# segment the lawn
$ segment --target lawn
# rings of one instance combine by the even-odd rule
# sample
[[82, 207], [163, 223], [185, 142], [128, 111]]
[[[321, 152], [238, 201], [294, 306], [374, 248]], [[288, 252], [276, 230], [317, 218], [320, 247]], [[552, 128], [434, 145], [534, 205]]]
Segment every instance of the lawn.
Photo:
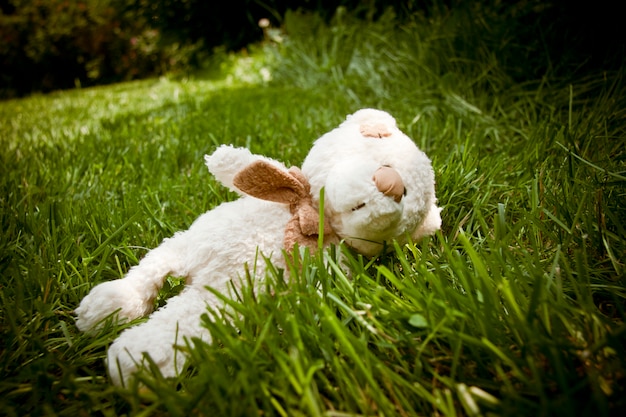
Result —
[[[495, 26], [487, 12], [478, 19], [445, 10], [400, 21], [388, 13], [374, 21], [360, 21], [341, 11], [329, 25], [313, 15], [288, 14], [279, 43], [269, 40], [244, 54], [219, 55], [223, 63], [202, 73], [56, 93], [0, 102], [0, 213], [3, 231], [0, 240], [0, 414], [9, 416], [44, 415], [220, 415], [339, 416], [620, 415], [626, 408], [626, 276], [626, 86], [621, 69], [565, 76], [549, 66], [539, 75], [528, 70], [539, 58], [520, 45], [511, 44], [509, 20]], [[110, 384], [103, 364], [107, 346], [123, 328], [111, 325], [94, 337], [79, 333], [74, 324], [73, 310], [96, 283], [119, 278], [163, 239], [188, 227], [199, 214], [234, 197], [210, 177], [202, 156], [227, 142], [298, 166], [314, 140], [360, 107], [379, 107], [395, 115], [399, 125], [433, 160], [443, 221], [442, 232], [421, 242], [394, 246], [374, 260], [358, 257], [341, 247], [302, 261], [302, 267], [285, 283], [279, 270], [269, 272], [266, 292], [245, 288], [225, 313], [231, 320], [206, 320], [215, 343], [187, 346], [191, 357], [186, 373], [173, 381], [149, 373], [139, 377], [144, 386], [116, 387]], [[157, 303], [180, 289], [180, 280], [171, 276]], [[337, 250], [345, 253], [347, 266], [333, 262]]]

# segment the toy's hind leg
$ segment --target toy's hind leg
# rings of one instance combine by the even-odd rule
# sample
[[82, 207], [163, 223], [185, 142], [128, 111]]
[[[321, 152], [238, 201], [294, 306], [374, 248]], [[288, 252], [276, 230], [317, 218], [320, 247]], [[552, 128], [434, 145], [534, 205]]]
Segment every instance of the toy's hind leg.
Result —
[[82, 331], [88, 331], [96, 329], [106, 317], [117, 311], [118, 318], [123, 321], [142, 317], [150, 313], [153, 309], [153, 302], [167, 275], [186, 276], [187, 272], [184, 267], [183, 254], [187, 253], [185, 239], [180, 239], [181, 234], [173, 238], [164, 240], [161, 245], [151, 251], [141, 260], [139, 264], [130, 269], [127, 275], [122, 279], [102, 283], [93, 288], [89, 294], [83, 299], [75, 312], [77, 316], [76, 325]]
[[147, 322], [126, 330], [113, 342], [108, 351], [108, 365], [110, 376], [115, 384], [122, 385], [135, 373], [145, 367], [147, 363], [144, 358], [144, 354], [148, 354], [152, 360], [159, 368], [163, 376], [168, 377], [174, 376], [182, 370], [186, 360], [186, 355], [174, 346], [184, 346], [188, 338], [199, 338], [205, 341], [210, 342], [210, 335], [207, 329], [201, 325], [201, 316], [206, 310], [208, 304], [216, 305], [217, 301], [211, 293], [203, 289], [187, 287], [180, 294], [169, 299], [166, 305], [151, 315]]

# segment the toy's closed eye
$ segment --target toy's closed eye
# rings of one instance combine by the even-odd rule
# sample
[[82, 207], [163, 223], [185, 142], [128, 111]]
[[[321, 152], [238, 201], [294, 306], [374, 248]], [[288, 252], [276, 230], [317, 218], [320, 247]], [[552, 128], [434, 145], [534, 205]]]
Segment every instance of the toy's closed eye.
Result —
[[365, 203], [361, 203], [351, 209], [352, 211], [356, 211], [362, 209], [364, 206], [365, 208]]

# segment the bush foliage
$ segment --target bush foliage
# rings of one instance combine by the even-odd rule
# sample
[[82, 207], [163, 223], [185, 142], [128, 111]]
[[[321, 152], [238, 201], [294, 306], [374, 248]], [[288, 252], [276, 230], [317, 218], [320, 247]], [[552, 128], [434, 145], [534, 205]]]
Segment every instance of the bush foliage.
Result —
[[[226, 2], [211, 2], [200, 0], [78, 0], [2, 0], [0, 7], [0, 98], [23, 95], [36, 91], [47, 91], [147, 77], [173, 71], [188, 70], [198, 67], [214, 47], [222, 46], [230, 50], [240, 49], [262, 37], [262, 32], [257, 23], [261, 17], [271, 18], [275, 23], [279, 22], [288, 2], [283, 0], [270, 1], [265, 3], [252, 0], [237, 0]], [[303, 1], [303, 6], [311, 8], [326, 7], [328, 2], [315, 2]], [[298, 7], [297, 1], [290, 7]]]
[[128, 79], [138, 75], [149, 75], [154, 73], [159, 60], [158, 51], [151, 45], [154, 41], [141, 22], [137, 22], [117, 7], [114, 0], [89, 0], [76, 2], [63, 0], [9, 0], [2, 5], [0, 17], [0, 65], [3, 69], [0, 85], [0, 94], [6, 96], [16, 95], [37, 91], [44, 91]]
[[[230, 51], [246, 48], [250, 43], [262, 40], [263, 32], [258, 23], [260, 18], [267, 18], [274, 27], [283, 27], [285, 13], [289, 10], [314, 12], [327, 24], [333, 19], [339, 7], [360, 20], [373, 22], [393, 10], [396, 20], [408, 22], [417, 14], [435, 16], [461, 10], [465, 14], [455, 13], [460, 27], [469, 28], [462, 20], [478, 23], [471, 27], [482, 31], [470, 34], [469, 38], [494, 36], [491, 43], [485, 43], [497, 54], [506, 50], [510, 58], [509, 67], [519, 79], [536, 79], [547, 70], [567, 68], [576, 70], [608, 57], [615, 61], [622, 61], [612, 48], [618, 43], [623, 49], [624, 40], [610, 16], [600, 15], [603, 5], [583, 10], [560, 0], [549, 1], [525, 0], [512, 5], [498, 0], [484, 0], [477, 2], [448, 1], [318, 0], [233, 0], [226, 2], [212, 2], [200, 0], [1, 0], [0, 8], [0, 98], [27, 94], [33, 92], [92, 85], [152, 76], [169, 72], [192, 71], [202, 66], [217, 46]], [[468, 45], [455, 44], [450, 46], [464, 51]]]

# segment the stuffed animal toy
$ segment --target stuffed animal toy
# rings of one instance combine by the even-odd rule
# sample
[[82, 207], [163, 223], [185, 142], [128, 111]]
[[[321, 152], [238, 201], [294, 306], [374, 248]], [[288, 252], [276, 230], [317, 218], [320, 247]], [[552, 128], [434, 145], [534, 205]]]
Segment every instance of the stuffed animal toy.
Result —
[[[176, 376], [183, 368], [186, 357], [176, 346], [193, 337], [210, 343], [211, 336], [201, 322], [201, 316], [209, 307], [220, 308], [219, 298], [207, 290], [207, 286], [228, 296], [230, 285], [239, 285], [247, 269], [259, 284], [265, 275], [266, 258], [279, 268], [287, 267], [285, 255], [297, 256], [294, 248], [317, 250], [320, 230], [324, 230], [323, 247], [342, 241], [364, 256], [375, 256], [393, 239], [404, 242], [432, 234], [441, 226], [440, 210], [436, 205], [434, 175], [429, 158], [396, 126], [395, 118], [382, 111], [363, 108], [347, 118], [345, 122], [316, 141], [300, 169], [286, 167], [278, 161], [251, 153], [246, 149], [223, 145], [205, 159], [208, 169], [223, 185], [240, 194], [240, 198], [220, 205], [200, 216], [187, 231], [179, 232], [151, 251], [122, 279], [102, 283], [93, 288], [76, 309], [76, 325], [81, 331], [96, 332], [108, 317], [115, 315], [119, 321], [131, 320], [151, 314], [147, 321], [124, 330], [109, 348], [107, 361], [110, 375], [115, 384], [124, 384], [146, 364], [146, 353], [166, 377]], [[185, 289], [167, 301], [166, 305], [152, 313], [154, 301], [166, 277], [171, 276], [186, 277]], [[318, 208], [321, 188], [324, 188], [324, 224], [320, 227]]]

